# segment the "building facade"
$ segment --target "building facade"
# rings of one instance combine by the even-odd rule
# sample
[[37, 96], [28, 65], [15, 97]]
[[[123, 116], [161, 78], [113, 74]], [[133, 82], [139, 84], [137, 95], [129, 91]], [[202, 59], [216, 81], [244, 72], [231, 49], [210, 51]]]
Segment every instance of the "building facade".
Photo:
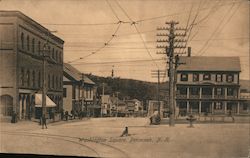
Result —
[[177, 116], [185, 116], [190, 113], [195, 114], [201, 115], [214, 114], [225, 114], [232, 113], [236, 115], [244, 112], [243, 106], [241, 105], [240, 94], [240, 84], [239, 80], [241, 68], [240, 67], [240, 61], [238, 57], [203, 57], [197, 56], [193, 57], [187, 56], [189, 57], [180, 57], [180, 62], [185, 64], [180, 65], [177, 70], [176, 93], [176, 107], [175, 112]]
[[35, 94], [42, 94], [44, 72], [43, 69], [43, 64], [44, 54], [46, 58], [45, 72], [47, 96], [57, 105], [52, 109], [56, 112], [59, 111], [62, 106], [63, 86], [62, 87], [63, 67], [63, 47], [64, 41], [52, 34], [44, 27], [35, 21], [18, 11], [0, 11], [0, 49], [1, 69], [0, 73], [1, 77], [1, 88], [0, 92], [1, 102], [1, 116], [10, 116], [13, 111], [18, 114], [19, 119], [23, 119], [37, 117], [41, 114], [41, 108], [35, 106]]
[[96, 92], [95, 87], [95, 83], [92, 81], [86, 76], [82, 74], [82, 73], [72, 66], [70, 64], [64, 63], [64, 70], [63, 75], [64, 73], [63, 82], [63, 99], [64, 103], [63, 106], [63, 110], [66, 111], [70, 112], [71, 110], [78, 111], [84, 111], [90, 115], [94, 113], [93, 108], [94, 110], [94, 101]]

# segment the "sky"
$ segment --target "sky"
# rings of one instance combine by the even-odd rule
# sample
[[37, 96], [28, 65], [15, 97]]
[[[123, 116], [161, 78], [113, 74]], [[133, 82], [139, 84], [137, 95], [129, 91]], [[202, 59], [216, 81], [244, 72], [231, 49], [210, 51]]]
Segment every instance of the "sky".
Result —
[[[159, 31], [156, 27], [168, 27], [165, 23], [172, 20], [180, 22], [176, 26], [182, 28], [188, 28], [187, 36], [182, 39], [188, 39], [186, 45], [192, 48], [192, 56], [240, 56], [241, 70], [240, 79], [249, 79], [249, 1], [247, 0], [0, 0], [0, 10], [19, 10], [51, 31], [56, 31], [54, 34], [65, 41], [64, 48], [64, 62], [69, 63], [84, 73], [90, 73], [101, 76], [111, 76], [112, 68], [114, 71], [114, 77], [128, 78], [147, 81], [157, 82], [157, 78], [152, 76], [152, 72], [158, 70], [166, 71], [167, 67], [166, 54], [156, 54], [164, 50], [155, 48], [163, 43], [156, 43], [157, 39], [165, 39], [156, 35], [159, 33], [169, 33], [166, 31]], [[169, 80], [166, 76], [161, 75], [161, 81]], [[186, 49], [176, 50], [177, 53], [184, 53]], [[180, 34], [185, 31], [179, 31]]]

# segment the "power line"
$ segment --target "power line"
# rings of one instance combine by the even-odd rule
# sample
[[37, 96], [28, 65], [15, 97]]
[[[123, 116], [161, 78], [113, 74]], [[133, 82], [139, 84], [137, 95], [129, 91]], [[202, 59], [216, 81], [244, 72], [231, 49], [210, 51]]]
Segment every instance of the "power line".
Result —
[[210, 37], [203, 46], [200, 50], [201, 51], [197, 51], [200, 53], [199, 56], [203, 55], [206, 51], [205, 48], [209, 45], [209, 41], [217, 34], [218, 31], [218, 33], [221, 32], [226, 25], [231, 19], [236, 12], [239, 8], [241, 4], [241, 2], [236, 9], [235, 9], [231, 15], [224, 24], [225, 25], [222, 25], [221, 29], [220, 27], [223, 22], [224, 22], [226, 15], [227, 17], [227, 13], [228, 13], [232, 10], [235, 5], [235, 2], [224, 16], [223, 19], [216, 28], [214, 32], [212, 33]]
[[121, 6], [117, 0], [114, 1], [116, 2], [118, 6], [127, 17], [132, 23], [133, 21], [127, 13]]
[[106, 1], [108, 4], [111, 10], [119, 22], [120, 21], [121, 21], [116, 13], [112, 7], [109, 1], [110, 0], [106, 0]]

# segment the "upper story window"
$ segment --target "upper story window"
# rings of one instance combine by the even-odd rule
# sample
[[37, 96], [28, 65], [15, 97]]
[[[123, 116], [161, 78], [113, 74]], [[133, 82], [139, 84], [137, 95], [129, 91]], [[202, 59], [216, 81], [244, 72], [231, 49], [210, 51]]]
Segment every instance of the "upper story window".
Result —
[[55, 56], [56, 61], [58, 61], [58, 51], [56, 49]]
[[193, 81], [195, 82], [199, 81], [199, 74], [195, 73], [193, 75]]
[[33, 37], [32, 42], [32, 53], [35, 53], [35, 39]]
[[23, 87], [24, 83], [24, 70], [25, 69], [21, 68], [20, 81], [20, 82]]
[[41, 42], [39, 40], [38, 45], [38, 53], [40, 56], [41, 50]]
[[222, 82], [223, 80], [223, 74], [216, 74], [216, 82]]
[[24, 49], [24, 35], [25, 34], [21, 33], [21, 48]]
[[215, 88], [215, 94], [218, 95], [223, 95], [223, 88]]
[[28, 70], [26, 74], [27, 84], [27, 86], [30, 86], [30, 71]]
[[203, 80], [211, 80], [211, 74], [206, 73], [206, 74], [203, 75]]
[[190, 91], [191, 95], [199, 95], [199, 88], [197, 87], [193, 87], [189, 89], [191, 90]]
[[54, 47], [52, 50], [52, 56], [53, 60], [55, 56], [54, 52], [55, 53]]
[[50, 88], [51, 84], [50, 75], [48, 75], [48, 88]]
[[227, 74], [227, 82], [233, 82], [234, 80], [234, 75], [232, 74]]
[[214, 108], [216, 110], [222, 110], [222, 106], [223, 108], [222, 104], [223, 106], [222, 102], [216, 102]]
[[188, 81], [188, 74], [183, 73], [182, 75], [181, 73], [181, 81]]
[[39, 70], [38, 75], [38, 86], [40, 89], [41, 85], [41, 72]]
[[27, 48], [28, 52], [30, 49], [29, 45], [30, 46], [29, 36], [27, 36]]
[[33, 69], [32, 74], [32, 86], [35, 87], [35, 71]]
[[228, 88], [227, 91], [227, 95], [229, 96], [233, 96], [234, 94], [234, 89], [232, 88]]

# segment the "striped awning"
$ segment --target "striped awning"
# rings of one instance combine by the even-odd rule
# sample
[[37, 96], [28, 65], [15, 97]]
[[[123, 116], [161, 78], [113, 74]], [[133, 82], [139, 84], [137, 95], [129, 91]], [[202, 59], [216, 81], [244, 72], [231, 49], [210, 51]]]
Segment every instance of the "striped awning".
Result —
[[[42, 107], [42, 94], [37, 94], [39, 93], [35, 94], [35, 107]], [[46, 107], [56, 107], [56, 105], [46, 94]]]

